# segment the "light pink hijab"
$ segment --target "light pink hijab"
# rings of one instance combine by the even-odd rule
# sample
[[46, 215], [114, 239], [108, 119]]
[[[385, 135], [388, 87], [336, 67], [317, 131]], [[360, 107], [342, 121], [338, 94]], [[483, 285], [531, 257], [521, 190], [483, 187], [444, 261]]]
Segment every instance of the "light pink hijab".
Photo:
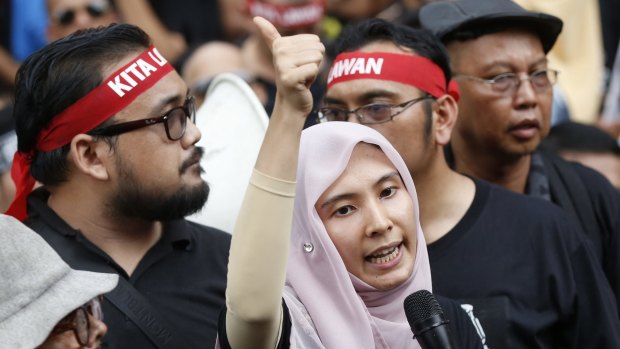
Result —
[[[331, 122], [313, 126], [303, 131], [302, 135], [297, 178], [297, 185], [287, 279], [284, 296], [292, 321], [291, 348], [311, 347], [371, 349], [378, 348], [419, 348], [404, 314], [403, 302], [406, 296], [420, 289], [431, 290], [431, 276], [427, 250], [419, 219], [418, 201], [413, 181], [403, 160], [389, 142], [375, 130], [359, 124], [340, 122]], [[347, 165], [354, 147], [361, 142], [378, 145], [399, 172], [413, 200], [414, 209], [411, 213], [417, 220], [417, 251], [413, 273], [405, 283], [389, 291], [379, 291], [348, 273], [342, 260], [326, 231], [314, 206], [320, 196], [341, 174]]]

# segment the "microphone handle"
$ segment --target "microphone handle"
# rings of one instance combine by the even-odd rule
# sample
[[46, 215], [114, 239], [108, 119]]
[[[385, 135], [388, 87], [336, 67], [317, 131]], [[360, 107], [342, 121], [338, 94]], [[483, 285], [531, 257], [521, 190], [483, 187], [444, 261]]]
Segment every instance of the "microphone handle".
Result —
[[423, 332], [415, 336], [422, 349], [458, 349], [458, 346], [454, 343], [447, 322], [438, 326]]

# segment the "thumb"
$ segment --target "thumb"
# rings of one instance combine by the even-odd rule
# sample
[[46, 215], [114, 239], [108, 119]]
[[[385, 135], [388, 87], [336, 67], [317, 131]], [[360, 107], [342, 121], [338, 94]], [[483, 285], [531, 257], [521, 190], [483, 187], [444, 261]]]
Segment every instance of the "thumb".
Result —
[[281, 37], [280, 33], [277, 30], [273, 25], [273, 24], [264, 18], [257, 16], [253, 18], [253, 21], [260, 31], [262, 35], [264, 41], [268, 46], [271, 50], [273, 41]]

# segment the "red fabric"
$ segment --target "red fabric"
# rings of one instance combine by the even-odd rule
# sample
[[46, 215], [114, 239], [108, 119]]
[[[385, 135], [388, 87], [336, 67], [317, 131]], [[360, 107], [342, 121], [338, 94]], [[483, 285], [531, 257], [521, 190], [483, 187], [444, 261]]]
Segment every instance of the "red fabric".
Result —
[[127, 106], [156, 83], [174, 69], [160, 54], [155, 47], [151, 46], [133, 60], [109, 76], [103, 83], [53, 118], [49, 124], [37, 136], [36, 150], [29, 154], [16, 152], [12, 165], [11, 174], [16, 187], [16, 195], [14, 199], [6, 213], [22, 221], [27, 218], [26, 205], [27, 198], [35, 184], [35, 180], [30, 175], [30, 164], [37, 151], [47, 152], [58, 148], [70, 143], [73, 137], [78, 134], [87, 132], [113, 116]]
[[298, 5], [272, 4], [266, 3], [260, 0], [247, 0], [247, 7], [252, 17], [257, 16], [265, 18], [277, 27], [284, 28], [298, 28], [313, 25], [321, 20], [324, 14], [325, 8], [325, 0], [319, 0], [308, 4]]
[[355, 51], [338, 54], [328, 74], [327, 89], [340, 82], [361, 79], [373, 79], [393, 81], [413, 86], [422, 90], [437, 98], [449, 93], [457, 102], [460, 96], [457, 84], [451, 80], [446, 90], [445, 77], [441, 68], [427, 58], [410, 54], [404, 54], [381, 52], [367, 52]]

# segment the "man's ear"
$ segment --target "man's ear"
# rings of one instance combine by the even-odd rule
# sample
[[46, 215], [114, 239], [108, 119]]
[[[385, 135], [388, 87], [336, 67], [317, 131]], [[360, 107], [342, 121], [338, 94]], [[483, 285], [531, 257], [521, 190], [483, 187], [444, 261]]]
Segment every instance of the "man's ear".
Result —
[[69, 155], [72, 162], [78, 171], [88, 176], [101, 180], [109, 180], [109, 163], [106, 159], [109, 155], [111, 151], [110, 147], [106, 142], [96, 141], [94, 137], [86, 134], [79, 134], [74, 136], [71, 142]]
[[435, 138], [437, 143], [443, 146], [447, 145], [450, 141], [452, 132], [458, 117], [458, 105], [455, 99], [451, 96], [447, 94], [437, 99], [433, 106], [433, 112], [435, 115]]

